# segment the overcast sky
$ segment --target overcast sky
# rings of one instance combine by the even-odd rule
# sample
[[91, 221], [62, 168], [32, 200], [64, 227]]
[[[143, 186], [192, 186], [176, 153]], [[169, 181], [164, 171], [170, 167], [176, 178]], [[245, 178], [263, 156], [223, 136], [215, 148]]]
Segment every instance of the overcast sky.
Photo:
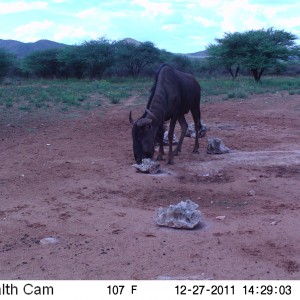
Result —
[[152, 41], [158, 48], [177, 53], [190, 53], [204, 50], [207, 45], [214, 42], [215, 38], [223, 37], [225, 32], [232, 32], [273, 27], [277, 29], [283, 29], [296, 35], [300, 38], [300, 0], [175, 0], [171, 1], [165, 0], [110, 0], [99, 1], [93, 0], [89, 1], [73, 0], [42, 0], [38, 1], [28, 0], [21, 1], [7, 0], [0, 0], [0, 39], [11, 39], [26, 42], [32, 42], [42, 39], [47, 39], [68, 44], [79, 44], [86, 41], [103, 37], [113, 40], [118, 40], [129, 37], [141, 41]]

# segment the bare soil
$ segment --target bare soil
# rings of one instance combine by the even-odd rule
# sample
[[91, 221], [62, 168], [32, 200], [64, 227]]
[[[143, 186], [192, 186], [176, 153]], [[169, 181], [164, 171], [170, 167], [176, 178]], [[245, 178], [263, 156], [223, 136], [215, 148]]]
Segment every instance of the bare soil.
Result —
[[[1, 163], [0, 168], [0, 269], [0, 279], [148, 279], [171, 278], [214, 279], [300, 279], [300, 195], [299, 191], [300, 173], [300, 96], [279, 93], [255, 96], [246, 99], [202, 104], [202, 118], [209, 128], [207, 136], [200, 141], [200, 154], [192, 154], [194, 139], [185, 137], [182, 150], [172, 166], [162, 162], [163, 174], [153, 175], [139, 173], [131, 166], [134, 162], [133, 157], [130, 125], [128, 121], [129, 110], [133, 110], [133, 117], [141, 116], [145, 105], [134, 105], [132, 98], [119, 105], [107, 105], [97, 110], [63, 116], [55, 114], [15, 117], [1, 113], [0, 140]], [[157, 209], [189, 198], [199, 205], [203, 217], [202, 226], [194, 230], [179, 230], [157, 226], [155, 221]], [[206, 155], [207, 137], [220, 137], [233, 152], [222, 155]]]

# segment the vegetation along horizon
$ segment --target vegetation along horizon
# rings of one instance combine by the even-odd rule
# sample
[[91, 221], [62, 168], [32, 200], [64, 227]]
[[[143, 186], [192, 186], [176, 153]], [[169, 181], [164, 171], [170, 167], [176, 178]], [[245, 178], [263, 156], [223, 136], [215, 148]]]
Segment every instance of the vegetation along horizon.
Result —
[[216, 44], [207, 46], [207, 57], [194, 58], [184, 55], [175, 54], [156, 48], [151, 42], [133, 43], [126, 41], [111, 41], [104, 38], [85, 42], [80, 45], [69, 46], [59, 49], [51, 49], [34, 52], [19, 60], [6, 50], [0, 49], [0, 112], [15, 109], [28, 112], [53, 108], [62, 112], [75, 109], [91, 109], [108, 104], [118, 104], [133, 96], [132, 104], [145, 103], [148, 99], [155, 72], [162, 63], [167, 63], [180, 70], [194, 74], [199, 80], [202, 90], [202, 102], [233, 99], [244, 99], [254, 94], [271, 93], [286, 91], [291, 94], [300, 94], [300, 46], [296, 45], [297, 36], [284, 31], [270, 28], [245, 32], [227, 33], [220, 39], [216, 39]]

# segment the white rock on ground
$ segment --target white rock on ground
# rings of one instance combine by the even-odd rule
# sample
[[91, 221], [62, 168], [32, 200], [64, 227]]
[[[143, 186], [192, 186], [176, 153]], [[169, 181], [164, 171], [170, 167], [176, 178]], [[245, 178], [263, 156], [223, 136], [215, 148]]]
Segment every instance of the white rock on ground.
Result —
[[[169, 145], [168, 136], [168, 131], [165, 131], [164, 134], [163, 143], [165, 146]], [[173, 136], [172, 145], [176, 145], [178, 144], [178, 140], [175, 134], [173, 134]]]
[[223, 141], [219, 138], [208, 138], [208, 142], [207, 151], [208, 154], [222, 154], [229, 153], [230, 151], [230, 149], [224, 145]]
[[134, 167], [141, 172], [146, 173], [155, 174], [159, 172], [160, 170], [160, 165], [158, 162], [154, 161], [149, 158], [144, 158], [146, 159], [143, 159], [141, 164], [133, 164], [132, 166]]
[[47, 244], [55, 244], [59, 242], [58, 239], [51, 237], [48, 237], [44, 238], [40, 240], [40, 244], [46, 245]]
[[182, 229], [192, 229], [199, 225], [201, 221], [201, 213], [198, 209], [198, 205], [189, 199], [185, 201], [182, 201], [175, 205], [171, 205], [167, 208], [159, 207], [157, 214], [156, 221], [159, 226], [163, 226]]
[[[196, 136], [196, 132], [194, 123], [189, 123], [188, 126], [185, 136], [188, 137], [190, 137], [195, 138]], [[201, 120], [202, 126], [202, 131], [203, 132], [199, 131], [200, 136], [198, 137], [204, 137], [206, 133], [206, 132], [208, 129], [206, 124], [204, 124]]]

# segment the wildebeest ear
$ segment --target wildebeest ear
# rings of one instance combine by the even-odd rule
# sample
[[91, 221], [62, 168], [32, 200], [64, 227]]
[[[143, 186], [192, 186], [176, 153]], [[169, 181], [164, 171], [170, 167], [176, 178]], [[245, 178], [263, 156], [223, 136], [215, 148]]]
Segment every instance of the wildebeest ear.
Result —
[[138, 127], [142, 127], [144, 126], [152, 123], [152, 119], [146, 118], [142, 118], [137, 121], [137, 125]]

